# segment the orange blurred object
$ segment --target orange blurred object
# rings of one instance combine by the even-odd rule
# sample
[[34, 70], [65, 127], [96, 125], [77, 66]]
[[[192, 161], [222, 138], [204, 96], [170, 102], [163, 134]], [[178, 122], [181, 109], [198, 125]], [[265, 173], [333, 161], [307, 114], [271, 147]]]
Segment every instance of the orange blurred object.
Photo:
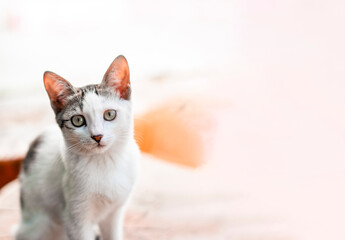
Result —
[[146, 113], [135, 119], [135, 136], [141, 150], [143, 152], [151, 154], [160, 159], [190, 167], [198, 167], [204, 162], [206, 147], [206, 142], [203, 134], [210, 129], [211, 125], [209, 119], [202, 110], [200, 102], [186, 99], [182, 100], [175, 99]]

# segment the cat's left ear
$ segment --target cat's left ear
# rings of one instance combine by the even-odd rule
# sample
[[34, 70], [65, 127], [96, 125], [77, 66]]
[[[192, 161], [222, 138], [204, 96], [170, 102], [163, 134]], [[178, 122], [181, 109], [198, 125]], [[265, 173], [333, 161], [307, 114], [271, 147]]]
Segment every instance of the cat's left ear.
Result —
[[66, 105], [66, 101], [67, 97], [74, 93], [75, 93], [74, 87], [66, 80], [60, 76], [52, 72], [48, 71], [47, 70], [44, 74], [44, 84], [49, 97], [51, 102], [51, 105], [55, 113], [57, 113], [61, 111]]
[[130, 98], [131, 92], [130, 83], [130, 79], [129, 68], [128, 63], [125, 57], [121, 55], [119, 55], [112, 63], [109, 67], [103, 78], [102, 84], [103, 84], [111, 88], [119, 94], [122, 99], [129, 100]]

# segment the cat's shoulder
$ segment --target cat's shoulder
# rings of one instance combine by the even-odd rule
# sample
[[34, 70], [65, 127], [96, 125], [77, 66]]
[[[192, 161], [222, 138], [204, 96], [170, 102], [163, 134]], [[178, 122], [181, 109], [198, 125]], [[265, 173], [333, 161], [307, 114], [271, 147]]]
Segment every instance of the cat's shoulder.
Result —
[[63, 142], [62, 135], [60, 129], [56, 126], [49, 126], [42, 131], [31, 143], [22, 164], [22, 169], [25, 173], [28, 172], [32, 165], [39, 160], [43, 160], [49, 158], [60, 155], [60, 150], [62, 146]]
[[36, 139], [40, 139], [40, 143], [42, 147], [47, 148], [45, 149], [55, 148], [55, 149], [61, 146], [61, 144], [63, 141], [63, 137], [61, 131], [58, 126], [54, 125], [52, 125], [47, 127], [46, 127]]

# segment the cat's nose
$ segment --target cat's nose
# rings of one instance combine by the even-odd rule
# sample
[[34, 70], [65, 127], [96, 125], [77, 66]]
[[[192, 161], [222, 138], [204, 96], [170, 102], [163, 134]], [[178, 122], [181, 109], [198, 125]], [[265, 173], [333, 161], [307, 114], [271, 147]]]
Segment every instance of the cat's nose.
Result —
[[100, 142], [103, 136], [104, 135], [94, 135], [90, 137], [93, 139], [98, 143]]

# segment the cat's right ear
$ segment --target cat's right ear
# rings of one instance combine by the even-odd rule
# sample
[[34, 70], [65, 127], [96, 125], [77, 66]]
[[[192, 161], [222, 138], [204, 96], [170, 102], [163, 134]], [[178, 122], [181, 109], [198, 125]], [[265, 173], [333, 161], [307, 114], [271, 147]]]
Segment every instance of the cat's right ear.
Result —
[[130, 80], [129, 68], [128, 63], [125, 57], [121, 55], [117, 56], [115, 59], [109, 67], [103, 78], [102, 84], [103, 84], [111, 88], [118, 93], [121, 98], [129, 101], [131, 93]]
[[67, 97], [75, 92], [73, 86], [66, 80], [60, 76], [52, 72], [48, 71], [47, 70], [44, 74], [44, 85], [50, 99], [51, 105], [55, 113], [57, 113], [61, 111], [66, 105], [66, 99]]

